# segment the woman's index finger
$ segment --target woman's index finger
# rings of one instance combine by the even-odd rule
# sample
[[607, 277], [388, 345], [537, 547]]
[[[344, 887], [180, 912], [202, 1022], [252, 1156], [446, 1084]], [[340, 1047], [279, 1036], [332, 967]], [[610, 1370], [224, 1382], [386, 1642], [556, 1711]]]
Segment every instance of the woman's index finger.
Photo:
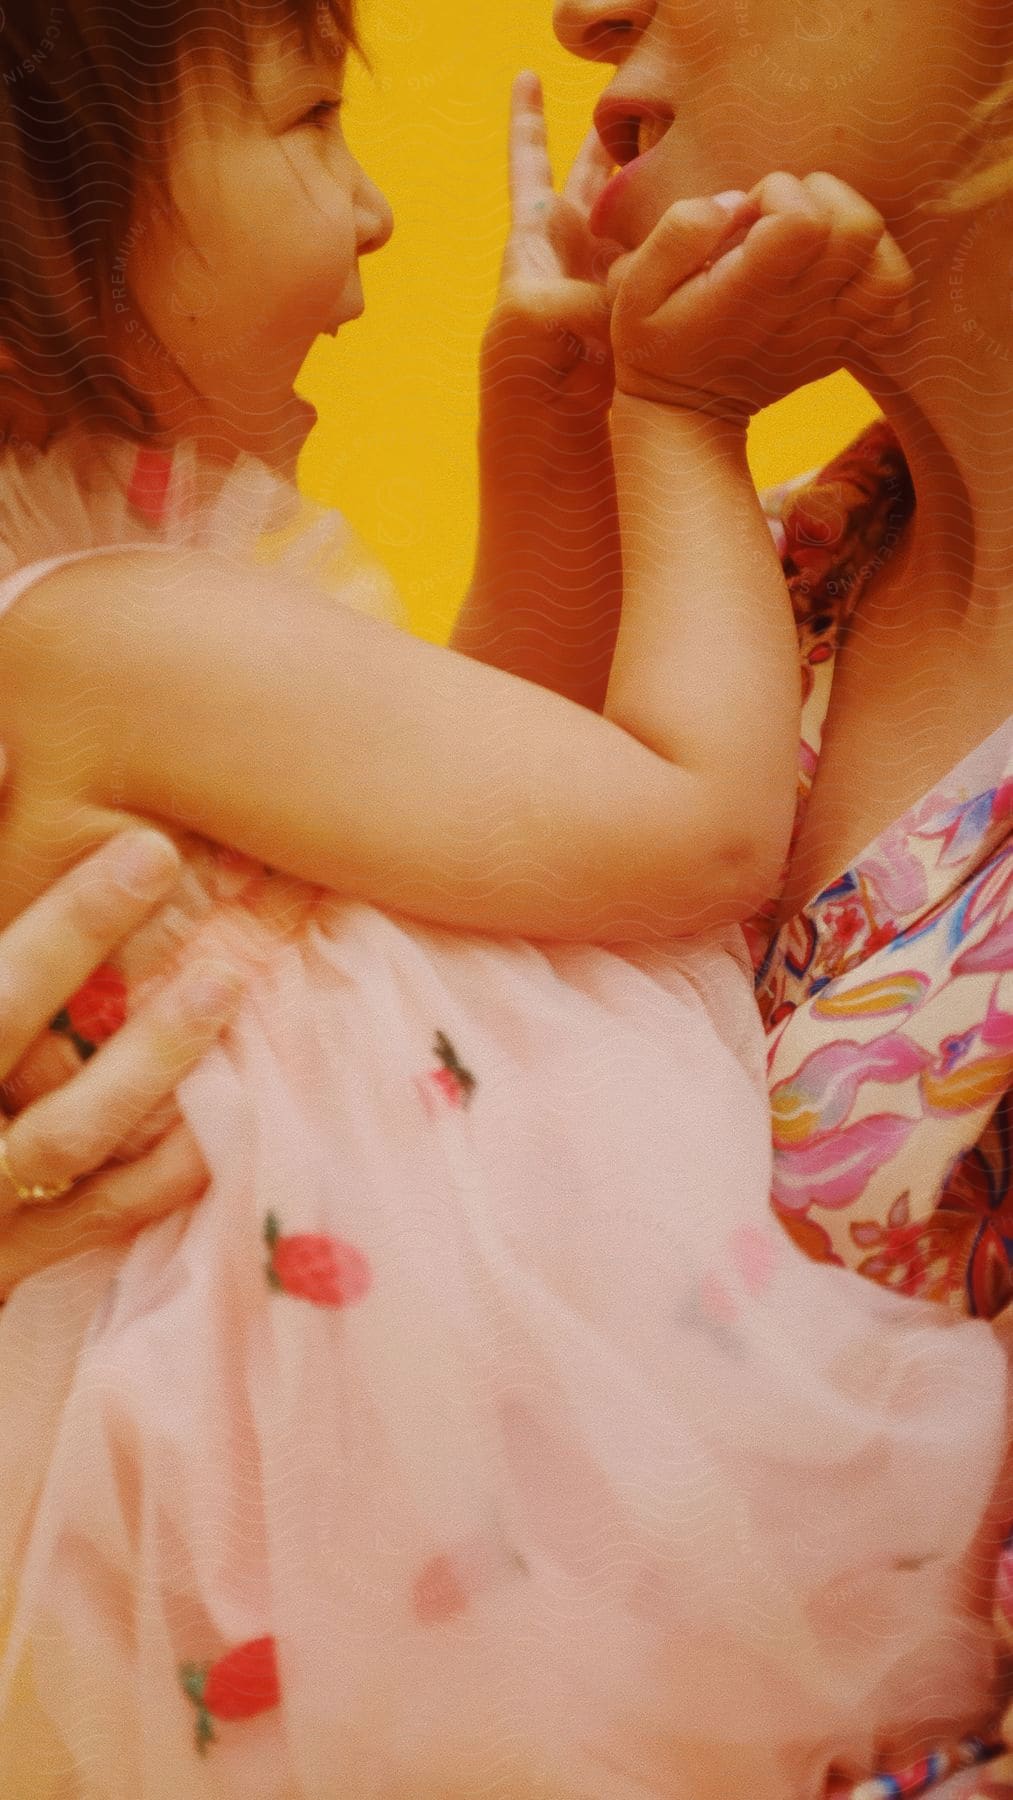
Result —
[[528, 206], [549, 197], [554, 191], [551, 165], [549, 159], [542, 87], [540, 78], [530, 70], [515, 77], [512, 91], [509, 142], [509, 169], [511, 204], [516, 216]]

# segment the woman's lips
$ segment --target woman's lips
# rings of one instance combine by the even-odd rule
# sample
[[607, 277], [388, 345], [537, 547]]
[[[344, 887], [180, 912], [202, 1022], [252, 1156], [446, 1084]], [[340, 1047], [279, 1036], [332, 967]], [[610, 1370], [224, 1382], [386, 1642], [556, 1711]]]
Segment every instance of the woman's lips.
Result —
[[663, 137], [657, 144], [619, 169], [600, 195], [589, 217], [589, 230], [595, 237], [619, 240], [620, 234], [613, 227], [613, 220], [618, 205], [628, 186], [638, 175], [658, 154], [665, 140]]

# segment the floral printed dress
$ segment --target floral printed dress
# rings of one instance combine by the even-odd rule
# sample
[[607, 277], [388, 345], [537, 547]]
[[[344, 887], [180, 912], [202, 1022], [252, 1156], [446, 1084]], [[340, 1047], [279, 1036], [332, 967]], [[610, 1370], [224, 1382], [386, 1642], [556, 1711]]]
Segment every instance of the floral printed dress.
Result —
[[[792, 1237], [814, 1260], [847, 1267], [897, 1292], [933, 1301], [955, 1313], [997, 1319], [1013, 1299], [1013, 714], [771, 938], [769, 915], [749, 927], [760, 1003], [767, 1030], [774, 1153], [773, 1208]], [[797, 836], [819, 756], [837, 648], [867, 579], [907, 524], [914, 502], [904, 460], [894, 435], [879, 423], [817, 476], [767, 497], [780, 533], [800, 633], [804, 699]], [[1013, 1793], [1013, 1757], [939, 1787], [938, 1780], [963, 1761], [992, 1755], [1001, 1734], [997, 1717], [984, 1742], [938, 1748], [897, 1778], [859, 1790], [863, 1799], [931, 1791], [940, 1798]], [[1003, 1558], [995, 1595], [999, 1639], [1013, 1648], [1013, 1545]]]
[[[432, 929], [290, 879], [226, 848], [180, 834], [186, 867], [173, 900], [71, 1004], [57, 1023], [86, 1049], [114, 1030], [182, 960], [224, 947], [249, 964], [251, 982], [233, 1024], [176, 1095], [211, 1173], [201, 1205], [148, 1227], [126, 1248], [94, 1247], [19, 1284], [0, 1315], [0, 1790], [9, 1800], [696, 1800], [809, 1800], [962, 1733], [985, 1730], [1002, 1695], [991, 1603], [996, 1558], [977, 1554], [1000, 1472], [1010, 1353], [993, 1325], [812, 1259], [771, 1214], [772, 1152], [764, 1033], [745, 936], [736, 929], [651, 948], [537, 944]], [[124, 544], [203, 544], [319, 579], [343, 532], [248, 458], [206, 504], [188, 449], [163, 468], [143, 458], [118, 491], [89, 491], [67, 455], [53, 452], [0, 483], [0, 538], [11, 556], [2, 609], [53, 559]], [[980, 953], [992, 915], [984, 912], [965, 941]]]

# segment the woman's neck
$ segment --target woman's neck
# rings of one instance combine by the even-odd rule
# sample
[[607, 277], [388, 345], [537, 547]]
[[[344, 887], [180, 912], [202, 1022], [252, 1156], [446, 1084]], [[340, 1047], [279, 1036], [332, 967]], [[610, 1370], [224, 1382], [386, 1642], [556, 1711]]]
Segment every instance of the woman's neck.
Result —
[[1013, 203], [958, 222], [934, 238], [930, 269], [917, 298], [913, 328], [891, 353], [889, 369], [862, 377], [896, 433], [907, 458], [918, 503], [904, 556], [904, 585], [916, 618], [927, 628], [959, 630], [965, 642], [1009, 646], [1013, 630], [1013, 323], [1006, 272], [1013, 256]]

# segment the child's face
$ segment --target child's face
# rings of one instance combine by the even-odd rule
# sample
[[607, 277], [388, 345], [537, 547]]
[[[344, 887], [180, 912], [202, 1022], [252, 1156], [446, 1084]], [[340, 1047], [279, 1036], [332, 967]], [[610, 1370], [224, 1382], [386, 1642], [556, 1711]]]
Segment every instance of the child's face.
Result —
[[835, 174], [876, 204], [896, 232], [917, 198], [926, 199], [930, 186], [959, 172], [958, 134], [966, 107], [995, 84], [1013, 37], [1013, 7], [984, 0], [791, 0], [555, 0], [555, 28], [565, 47], [585, 58], [619, 65], [599, 117], [599, 127], [617, 161], [626, 163], [635, 153], [635, 116], [651, 109], [655, 122], [641, 135], [641, 147], [657, 146], [619, 187], [607, 233], [630, 246], [640, 243], [674, 200], [735, 188], [748, 190], [775, 168], [803, 176], [820, 169]]
[[171, 173], [173, 191], [192, 243], [175, 233], [163, 208], [139, 205], [128, 248], [127, 278], [164, 347], [177, 358], [208, 403], [199, 409], [124, 297], [119, 323], [125, 358], [140, 367], [163, 422], [172, 430], [194, 429], [207, 446], [228, 457], [243, 448], [289, 470], [315, 417], [312, 407], [292, 394], [293, 383], [314, 339], [361, 315], [364, 303], [357, 261], [388, 242], [393, 223], [388, 202], [359, 166], [345, 142], [339, 111], [344, 64], [310, 64], [291, 42], [262, 55], [253, 68], [263, 116], [244, 108], [240, 92], [203, 63], [201, 83], [188, 82]]

